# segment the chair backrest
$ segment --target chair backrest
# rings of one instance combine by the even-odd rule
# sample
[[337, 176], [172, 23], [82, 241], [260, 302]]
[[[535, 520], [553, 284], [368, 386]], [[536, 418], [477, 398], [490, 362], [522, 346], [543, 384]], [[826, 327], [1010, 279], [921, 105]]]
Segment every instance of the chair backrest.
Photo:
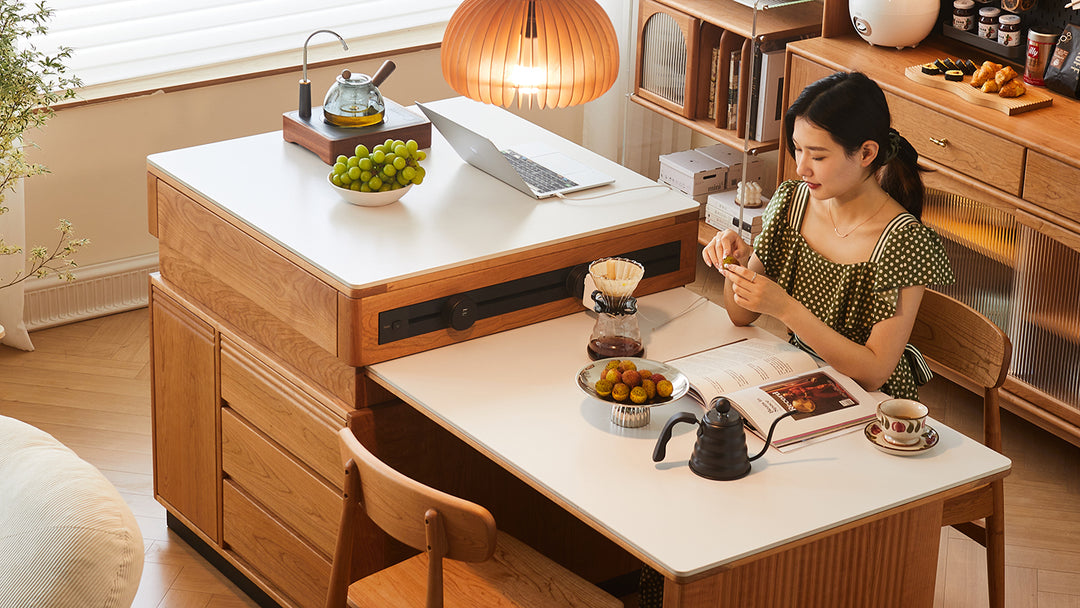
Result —
[[432, 488], [402, 474], [381, 461], [358, 441], [349, 428], [339, 431], [339, 441], [346, 474], [342, 523], [334, 559], [329, 606], [344, 606], [344, 588], [354, 581], [350, 579], [352, 546], [358, 517], [363, 512], [380, 528], [396, 539], [416, 549], [427, 552], [429, 558], [428, 589], [429, 605], [441, 605], [442, 557], [469, 562], [481, 562], [492, 558], [496, 545], [497, 532], [493, 516], [482, 506]]
[[1000, 451], [1000, 425], [997, 406], [997, 389], [1005, 382], [1011, 359], [1011, 342], [1001, 329], [980, 312], [949, 296], [927, 289], [924, 294], [909, 341], [922, 353], [934, 371], [954, 380], [961, 380], [972, 386], [982, 389], [984, 398], [984, 443], [994, 449]]

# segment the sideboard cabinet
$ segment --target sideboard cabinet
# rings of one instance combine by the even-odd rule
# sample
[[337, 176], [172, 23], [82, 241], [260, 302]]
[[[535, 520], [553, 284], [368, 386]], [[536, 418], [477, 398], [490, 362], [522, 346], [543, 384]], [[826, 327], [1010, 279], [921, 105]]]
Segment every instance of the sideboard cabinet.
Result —
[[[837, 70], [862, 71], [879, 83], [887, 96], [895, 128], [911, 142], [919, 153], [927, 195], [923, 219], [943, 236], [958, 282], [940, 288], [989, 316], [1009, 335], [1013, 347], [1011, 371], [1003, 388], [1003, 404], [1014, 413], [1080, 446], [1080, 222], [1080, 140], [1080, 101], [1054, 94], [1052, 105], [1011, 116], [997, 110], [972, 104], [952, 93], [906, 79], [904, 68], [944, 57], [967, 57], [980, 64], [983, 59], [977, 50], [934, 35], [915, 48], [900, 50], [875, 48], [851, 33], [789, 43], [784, 104], [785, 108], [806, 85]], [[780, 180], [796, 177], [789, 155], [781, 154], [778, 169]]]

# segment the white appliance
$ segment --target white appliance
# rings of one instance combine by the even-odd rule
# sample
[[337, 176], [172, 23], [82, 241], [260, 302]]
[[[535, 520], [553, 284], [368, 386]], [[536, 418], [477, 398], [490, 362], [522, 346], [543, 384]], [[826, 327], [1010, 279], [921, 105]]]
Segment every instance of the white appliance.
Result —
[[892, 46], [898, 49], [915, 46], [931, 32], [937, 20], [940, 7], [940, 0], [849, 0], [849, 13], [853, 25], [861, 37], [873, 46]]

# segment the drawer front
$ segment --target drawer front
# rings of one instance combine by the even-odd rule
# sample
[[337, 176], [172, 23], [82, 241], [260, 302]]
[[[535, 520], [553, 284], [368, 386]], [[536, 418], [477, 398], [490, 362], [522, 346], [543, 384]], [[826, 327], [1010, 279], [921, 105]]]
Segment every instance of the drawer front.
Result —
[[324, 606], [331, 572], [331, 563], [298, 537], [280, 525], [266, 512], [248, 498], [230, 481], [223, 483], [223, 520], [225, 547], [249, 568], [258, 573], [272, 585], [302, 608], [320, 608]]
[[331, 557], [334, 551], [341, 510], [341, 493], [319, 479], [243, 421], [230, 408], [222, 408], [222, 466], [226, 475], [288, 526], [309, 541], [327, 557]]
[[223, 336], [221, 348], [221, 396], [226, 403], [254, 426], [332, 484], [341, 488], [344, 468], [341, 463], [336, 431], [345, 427], [345, 419], [332, 414], [312, 397], [282, 376], [257, 360], [233, 342]]
[[915, 148], [919, 154], [1015, 196], [1019, 196], [1024, 159], [1024, 147], [938, 113], [930, 109], [894, 95], [886, 93], [894, 126]]
[[1059, 214], [1074, 221], [1080, 222], [1080, 198], [1076, 197], [1080, 189], [1080, 167], [1066, 164], [1039, 153], [1032, 151], [1028, 154], [1023, 198], [1048, 210]]

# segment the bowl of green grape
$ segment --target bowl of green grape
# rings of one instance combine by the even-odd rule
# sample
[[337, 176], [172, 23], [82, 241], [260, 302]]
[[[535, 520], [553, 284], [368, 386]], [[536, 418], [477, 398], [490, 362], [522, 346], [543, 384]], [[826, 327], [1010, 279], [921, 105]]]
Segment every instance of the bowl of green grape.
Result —
[[426, 153], [419, 148], [415, 139], [407, 141], [389, 139], [370, 149], [363, 144], [356, 146], [353, 156], [338, 155], [328, 177], [331, 186], [343, 199], [352, 204], [362, 206], [382, 206], [396, 202], [414, 186], [422, 183], [426, 172], [419, 162], [426, 158]]

